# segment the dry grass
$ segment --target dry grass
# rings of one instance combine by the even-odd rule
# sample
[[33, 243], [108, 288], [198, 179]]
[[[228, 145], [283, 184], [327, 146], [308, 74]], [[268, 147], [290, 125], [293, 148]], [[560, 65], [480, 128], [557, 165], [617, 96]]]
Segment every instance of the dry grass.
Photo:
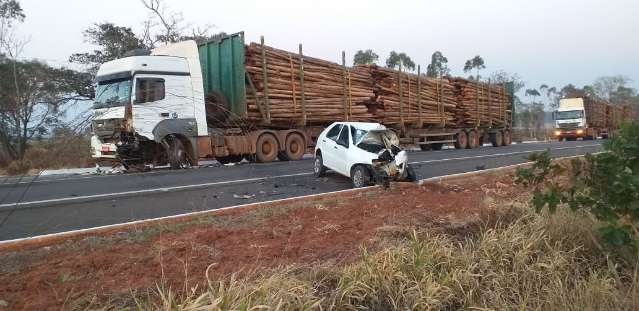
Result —
[[107, 304], [106, 309], [132, 308], [140, 310], [243, 310], [264, 309], [287, 310], [397, 310], [454, 310], [461, 309], [486, 310], [639, 310], [639, 278], [636, 262], [630, 263], [611, 256], [601, 249], [593, 234], [596, 224], [585, 216], [561, 212], [552, 216], [533, 214], [521, 206], [484, 214], [482, 228], [474, 235], [463, 240], [449, 235], [414, 231], [396, 241], [384, 245], [395, 245], [372, 254], [362, 251], [361, 260], [343, 267], [317, 266], [298, 266], [248, 273], [242, 279], [236, 276], [220, 277], [207, 274], [208, 286], [194, 289], [173, 289], [159, 286], [143, 295], [133, 294], [135, 298]]
[[41, 141], [35, 141], [31, 143], [22, 160], [6, 161], [0, 162], [0, 175], [4, 174], [13, 175], [22, 175], [30, 173], [34, 173], [46, 169], [75, 168], [93, 166], [95, 163], [90, 154], [90, 143], [88, 138], [80, 135], [71, 135], [63, 137], [53, 137], [49, 139]]

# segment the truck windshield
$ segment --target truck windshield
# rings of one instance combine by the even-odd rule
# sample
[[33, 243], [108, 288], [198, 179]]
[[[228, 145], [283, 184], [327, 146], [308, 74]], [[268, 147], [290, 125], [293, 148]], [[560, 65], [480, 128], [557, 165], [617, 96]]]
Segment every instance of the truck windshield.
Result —
[[98, 85], [96, 89], [96, 96], [94, 102], [94, 109], [113, 107], [122, 106], [128, 103], [130, 99], [132, 80], [128, 79], [122, 80], [113, 80], [101, 82]]
[[583, 116], [583, 111], [581, 110], [574, 110], [572, 111], [558, 111], [555, 116], [556, 120], [576, 119], [584, 117]]

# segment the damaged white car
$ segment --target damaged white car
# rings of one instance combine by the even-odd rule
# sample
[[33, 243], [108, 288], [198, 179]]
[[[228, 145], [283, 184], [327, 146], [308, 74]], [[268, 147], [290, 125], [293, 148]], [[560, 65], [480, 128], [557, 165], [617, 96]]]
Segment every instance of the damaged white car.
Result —
[[413, 168], [409, 166], [406, 151], [399, 149], [399, 139], [395, 132], [378, 123], [346, 122], [337, 122], [326, 128], [318, 138], [315, 150], [314, 172], [316, 177], [321, 177], [329, 169], [352, 179], [353, 188], [364, 187], [373, 184], [387, 184], [391, 181], [415, 181], [416, 177]]

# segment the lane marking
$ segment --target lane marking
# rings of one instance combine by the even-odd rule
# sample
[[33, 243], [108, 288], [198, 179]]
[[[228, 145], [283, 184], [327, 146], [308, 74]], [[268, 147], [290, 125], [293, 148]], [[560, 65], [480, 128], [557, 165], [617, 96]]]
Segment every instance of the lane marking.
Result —
[[599, 144], [593, 144], [589, 145], [585, 145], [567, 147], [551, 148], [540, 149], [525, 151], [521, 151], [505, 153], [501, 153], [485, 155], [471, 156], [451, 158], [427, 160], [423, 161], [412, 162], [409, 164], [421, 164], [441, 162], [451, 161], [464, 160], [483, 158], [498, 157], [529, 153], [538, 152], [542, 152], [550, 149], [551, 151], [556, 150], [576, 149], [583, 148], [593, 147], [598, 146], [602, 146]]
[[[365, 191], [380, 187], [381, 186], [370, 186], [372, 187], [349, 189], [341, 190], [301, 196], [267, 201], [250, 203], [233, 206], [224, 207], [216, 209], [194, 212], [185, 213], [155, 218], [139, 220], [121, 223], [67, 231], [34, 236], [30, 237], [0, 241], [0, 246], [31, 241], [58, 237], [71, 236], [84, 233], [88, 233], [120, 228], [125, 229], [132, 226], [161, 221], [184, 218], [188, 218], [200, 215], [213, 214], [223, 211], [236, 209], [255, 205], [264, 204], [283, 203], [296, 200], [314, 198], [319, 196], [323, 196], [360, 191]], [[526, 162], [517, 164], [483, 170], [445, 175], [427, 178], [417, 182], [418, 186], [428, 182], [440, 182], [445, 179], [491, 172], [508, 169], [529, 164], [533, 162]], [[555, 158], [555, 160], [575, 158], [576, 157], [582, 157], [583, 155], [572, 156]]]
[[113, 197], [137, 194], [141, 194], [159, 192], [167, 192], [172, 191], [208, 187], [212, 186], [230, 184], [247, 182], [262, 181], [272, 179], [291, 177], [308, 175], [312, 175], [314, 172], [305, 172], [307, 173], [302, 173], [282, 175], [235, 180], [206, 183], [190, 185], [177, 186], [147, 189], [121, 192], [72, 197], [52, 199], [13, 203], [0, 204], [0, 210], [9, 207], [21, 207], [31, 205], [49, 203], [54, 203], [71, 201], [92, 199]]
[[[167, 192], [171, 191], [192, 189], [231, 184], [260, 181], [272, 179], [311, 175], [314, 173], [312, 172], [303, 173], [280, 175], [234, 180], [205, 183], [189, 185], [176, 186], [157, 188], [120, 192], [71, 197], [11, 203], [0, 204], [0, 210], [10, 208], [27, 207], [27, 206], [50, 203], [55, 203], [79, 201], [83, 200], [98, 199], [123, 196], [141, 194], [146, 194], [158, 192]], [[499, 157], [536, 152], [544, 151], [550, 148], [542, 149], [504, 153], [483, 155], [429, 160], [413, 162], [408, 162], [411, 164], [422, 164], [442, 162], [463, 160], [483, 158]], [[599, 146], [599, 144], [555, 148], [549, 150], [557, 150], [576, 149]]]

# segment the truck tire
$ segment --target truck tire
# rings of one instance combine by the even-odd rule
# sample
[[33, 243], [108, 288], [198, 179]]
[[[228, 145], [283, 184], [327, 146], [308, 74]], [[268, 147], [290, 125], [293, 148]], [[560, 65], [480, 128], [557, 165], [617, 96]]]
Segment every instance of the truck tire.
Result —
[[490, 134], [490, 138], [492, 146], [495, 147], [499, 147], [503, 145], [503, 135], [501, 131], [497, 131], [495, 132]]
[[464, 149], [468, 148], [468, 136], [466, 132], [462, 130], [457, 133], [455, 139], [455, 144], [454, 142], [455, 149]]
[[420, 144], [419, 146], [422, 151], [429, 151], [433, 148], [431, 148], [431, 144]]
[[315, 158], [314, 163], [314, 176], [317, 178], [323, 177], [328, 169], [323, 165], [323, 159], [321, 153], [318, 153]]
[[306, 146], [304, 138], [300, 134], [296, 133], [291, 133], [286, 139], [285, 145], [285, 149], [284, 153], [287, 159], [294, 161], [302, 159], [306, 151]]
[[468, 145], [467, 149], [474, 149], [479, 147], [479, 136], [477, 132], [478, 131], [472, 130], [468, 132]]
[[369, 170], [364, 166], [362, 165], [358, 165], [353, 168], [351, 173], [351, 177], [353, 188], [360, 188], [369, 186], [371, 181], [371, 178]]
[[185, 147], [183, 143], [179, 138], [175, 137], [167, 137], [168, 150], [167, 151], [168, 161], [172, 169], [179, 169], [188, 168], [192, 166], [190, 161]]
[[512, 144], [512, 136], [510, 131], [509, 130], [505, 130], [503, 133], [503, 144], [504, 146], [508, 146]]
[[275, 161], [279, 152], [279, 145], [276, 137], [269, 133], [265, 133], [260, 136], [257, 140], [256, 145], [256, 161], [262, 163]]

